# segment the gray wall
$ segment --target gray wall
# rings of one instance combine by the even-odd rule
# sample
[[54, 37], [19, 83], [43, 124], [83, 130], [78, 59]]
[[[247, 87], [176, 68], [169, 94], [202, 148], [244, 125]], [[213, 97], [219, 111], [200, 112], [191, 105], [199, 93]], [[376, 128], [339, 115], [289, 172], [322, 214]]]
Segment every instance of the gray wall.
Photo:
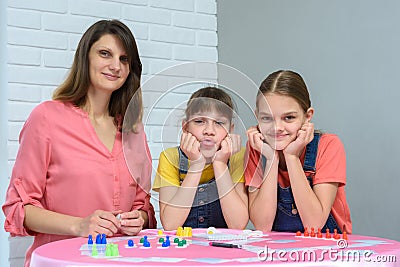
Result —
[[[219, 62], [235, 67], [245, 73], [258, 84], [270, 73], [278, 69], [290, 69], [300, 72], [308, 85], [316, 112], [314, 121], [317, 128], [338, 134], [345, 146], [347, 154], [347, 182], [346, 191], [351, 210], [354, 234], [371, 235], [400, 240], [400, 233], [398, 222], [400, 218], [399, 184], [400, 143], [397, 138], [400, 128], [398, 113], [400, 94], [398, 79], [400, 68], [400, 1], [394, 0], [379, 1], [375, 0], [339, 0], [333, 1], [309, 0], [295, 1], [283, 0], [277, 1], [254, 0], [250, 1], [230, 0], [218, 0], [218, 13]], [[249, 91], [242, 92], [248, 97]], [[250, 93], [255, 96], [255, 91]]]

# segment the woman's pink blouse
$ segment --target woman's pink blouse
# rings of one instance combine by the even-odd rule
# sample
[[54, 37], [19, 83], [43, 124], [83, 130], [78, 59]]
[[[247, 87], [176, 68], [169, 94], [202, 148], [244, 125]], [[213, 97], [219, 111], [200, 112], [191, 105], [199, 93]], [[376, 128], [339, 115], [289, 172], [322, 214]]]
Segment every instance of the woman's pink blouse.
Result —
[[33, 249], [43, 244], [66, 237], [29, 232], [24, 226], [24, 205], [29, 204], [60, 213], [74, 216], [85, 217], [99, 209], [111, 211], [116, 210], [128, 211], [136, 209], [148, 211], [150, 227], [155, 227], [154, 210], [150, 203], [149, 193], [151, 174], [151, 159], [142, 123], [138, 128], [138, 133], [123, 134], [118, 131], [115, 142], [111, 153], [99, 139], [88, 117], [87, 113], [71, 104], [57, 101], [47, 101], [37, 106], [31, 113], [20, 134], [20, 145], [3, 209], [6, 217], [4, 229], [13, 236], [35, 235], [35, 240], [27, 255], [28, 259]]

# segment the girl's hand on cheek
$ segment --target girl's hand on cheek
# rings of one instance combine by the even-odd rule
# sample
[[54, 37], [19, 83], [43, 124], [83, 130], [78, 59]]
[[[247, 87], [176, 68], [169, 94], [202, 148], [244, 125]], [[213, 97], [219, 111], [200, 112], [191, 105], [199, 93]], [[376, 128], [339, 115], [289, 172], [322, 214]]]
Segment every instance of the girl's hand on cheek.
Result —
[[310, 122], [305, 122], [302, 126], [298, 131], [296, 139], [289, 144], [282, 152], [286, 155], [294, 155], [299, 157], [301, 154], [305, 146], [313, 140], [314, 134], [314, 124]]
[[214, 161], [219, 161], [227, 163], [228, 159], [234, 154], [240, 151], [241, 145], [241, 140], [240, 135], [234, 134], [229, 135], [229, 133], [221, 143], [221, 147], [216, 153]]
[[201, 158], [205, 159], [200, 151], [200, 143], [195, 136], [188, 132], [184, 132], [181, 137], [180, 146], [181, 150], [183, 151], [190, 161], [197, 161], [203, 159]]
[[265, 142], [265, 138], [264, 137], [259, 130], [259, 128], [255, 126], [251, 127], [247, 130], [247, 132], [248, 140], [251, 147], [252, 147], [263, 155], [268, 160], [272, 160], [276, 155], [277, 157], [277, 151], [274, 150], [269, 144]]

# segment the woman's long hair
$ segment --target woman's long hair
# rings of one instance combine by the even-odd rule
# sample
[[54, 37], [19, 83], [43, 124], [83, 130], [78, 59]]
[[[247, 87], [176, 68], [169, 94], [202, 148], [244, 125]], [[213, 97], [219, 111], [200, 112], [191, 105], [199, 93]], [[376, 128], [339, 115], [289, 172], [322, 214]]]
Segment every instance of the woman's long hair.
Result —
[[[55, 91], [52, 99], [61, 101], [70, 102], [79, 107], [83, 107], [86, 103], [87, 99], [87, 94], [90, 83], [89, 68], [89, 52], [93, 44], [99, 40], [104, 34], [111, 34], [117, 36], [122, 42], [128, 56], [130, 67], [130, 72], [124, 84], [117, 90], [112, 93], [108, 108], [110, 116], [114, 117], [114, 121], [117, 126], [124, 121], [123, 129], [136, 131], [136, 127], [142, 120], [143, 111], [142, 96], [140, 86], [142, 67], [135, 39], [129, 28], [124, 24], [117, 20], [101, 20], [92, 25], [83, 35], [78, 45], [75, 55], [73, 63], [67, 78]], [[127, 109], [129, 104], [129, 111]]]

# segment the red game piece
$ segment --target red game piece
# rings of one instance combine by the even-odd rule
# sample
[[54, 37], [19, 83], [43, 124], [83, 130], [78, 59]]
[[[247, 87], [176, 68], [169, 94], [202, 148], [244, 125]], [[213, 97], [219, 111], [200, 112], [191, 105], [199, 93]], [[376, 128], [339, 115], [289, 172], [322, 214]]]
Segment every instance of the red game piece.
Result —
[[334, 236], [333, 234], [334, 239], [340, 239], [340, 235], [337, 233], [337, 229], [334, 229]]
[[310, 235], [311, 237], [315, 237], [316, 236], [313, 226], [311, 229]]
[[301, 236], [301, 232], [299, 231], [297, 231], [296, 234], [296, 236]]
[[342, 239], [347, 240], [348, 240], [347, 234], [348, 233], [344, 231], [342, 235]]
[[330, 235], [329, 229], [326, 229], [326, 236], [324, 236], [328, 239], [332, 238], [331, 237], [331, 233]]
[[343, 228], [342, 239], [347, 240], [348, 240], [347, 233], [345, 227], [345, 225], [343, 225]]
[[307, 227], [305, 227], [304, 230], [304, 236], [307, 237], [309, 236], [309, 233]]
[[322, 238], [321, 228], [318, 228], [317, 237], [318, 238]]

